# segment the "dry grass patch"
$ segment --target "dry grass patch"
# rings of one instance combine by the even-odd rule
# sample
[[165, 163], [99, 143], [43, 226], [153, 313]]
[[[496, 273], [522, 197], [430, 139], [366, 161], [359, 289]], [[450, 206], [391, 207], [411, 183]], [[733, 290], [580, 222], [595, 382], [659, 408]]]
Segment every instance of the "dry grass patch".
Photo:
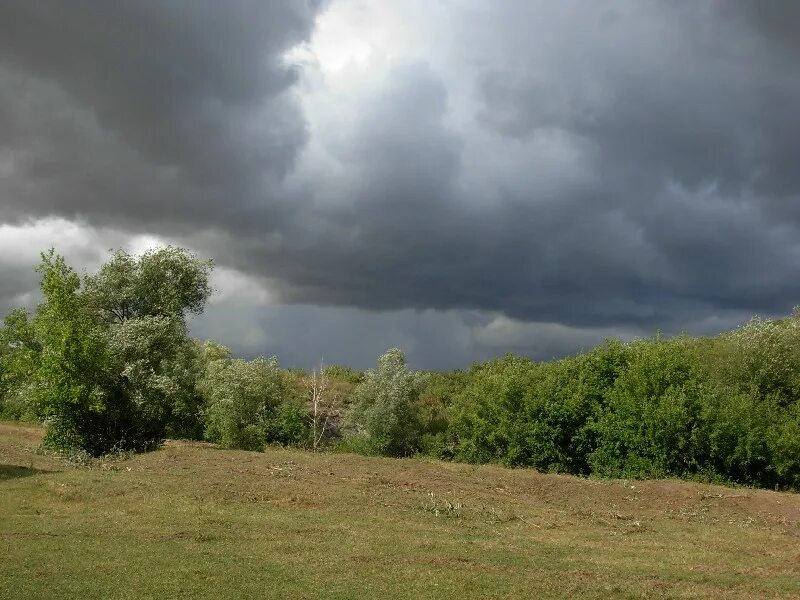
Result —
[[788, 598], [800, 596], [800, 495], [672, 481], [597, 481], [489, 466], [478, 467], [417, 459], [386, 459], [280, 450], [257, 453], [220, 450], [203, 443], [169, 442], [159, 451], [81, 468], [33, 452], [42, 434], [38, 428], [0, 423], [0, 536], [6, 549], [0, 565], [0, 598], [452, 598], [673, 597]]

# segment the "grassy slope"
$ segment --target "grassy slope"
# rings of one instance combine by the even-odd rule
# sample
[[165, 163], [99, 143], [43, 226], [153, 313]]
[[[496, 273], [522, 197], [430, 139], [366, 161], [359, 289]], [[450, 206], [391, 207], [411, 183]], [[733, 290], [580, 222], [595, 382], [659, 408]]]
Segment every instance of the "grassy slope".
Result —
[[726, 488], [671, 481], [632, 482], [596, 481], [488, 466], [476, 467], [414, 459], [395, 460], [277, 450], [265, 454], [218, 450], [207, 445], [169, 442], [163, 450], [90, 469], [71, 467], [55, 459], [31, 453], [42, 433], [36, 428], [0, 422], [0, 598], [327, 598], [742, 597], [800, 597], [800, 495]]

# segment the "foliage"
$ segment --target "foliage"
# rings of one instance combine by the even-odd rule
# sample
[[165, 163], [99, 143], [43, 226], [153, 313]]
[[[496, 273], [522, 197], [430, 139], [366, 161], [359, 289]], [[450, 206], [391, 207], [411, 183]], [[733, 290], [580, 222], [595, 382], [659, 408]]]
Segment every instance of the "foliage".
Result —
[[366, 370], [363, 382], [356, 387], [354, 399], [346, 418], [346, 426], [352, 436], [363, 440], [363, 448], [369, 453], [394, 456], [403, 456], [411, 454], [419, 449], [420, 439], [420, 430], [418, 416], [414, 410], [414, 402], [418, 397], [421, 375], [408, 370], [403, 352], [396, 348], [391, 348], [380, 357], [376, 369]]
[[32, 375], [31, 395], [37, 414], [49, 424], [45, 445], [58, 450], [66, 450], [77, 445], [91, 453], [104, 451], [102, 438], [109, 423], [104, 417], [110, 402], [105, 362], [107, 358], [107, 341], [86, 310], [79, 293], [80, 278], [53, 250], [42, 254], [42, 262], [36, 269], [41, 275], [41, 285], [44, 301], [39, 305], [33, 324], [36, 337], [42, 348]]
[[196, 349], [187, 336], [185, 312], [200, 312], [209, 292], [208, 279], [210, 263], [199, 261], [184, 250], [172, 247], [148, 252], [138, 259], [118, 250], [97, 274], [87, 276], [82, 287], [80, 278], [54, 250], [44, 254], [38, 269], [44, 300], [39, 306], [28, 330], [21, 312], [14, 313], [4, 331], [17, 338], [10, 352], [4, 352], [3, 373], [15, 374], [14, 386], [25, 380], [24, 392], [34, 413], [48, 424], [45, 446], [64, 452], [79, 449], [96, 456], [114, 449], [144, 450], [159, 443], [168, 432], [174, 435], [197, 435], [200, 405], [195, 390]]
[[345, 382], [355, 385], [361, 383], [364, 379], [364, 374], [363, 372], [344, 365], [337, 364], [325, 365], [325, 371], [328, 378], [335, 381]]
[[286, 401], [275, 407], [266, 420], [265, 425], [265, 438], [268, 443], [273, 443], [285, 446], [310, 447], [312, 442], [311, 437], [311, 423], [308, 411], [304, 405], [295, 401]]
[[148, 250], [138, 258], [122, 250], [115, 251], [109, 261], [102, 265], [98, 273], [87, 277], [85, 283], [85, 300], [106, 319], [119, 322], [147, 316], [164, 316], [184, 319], [187, 313], [201, 313], [211, 292], [209, 277], [212, 266], [211, 261], [199, 259], [184, 249], [171, 246]]
[[[223, 447], [262, 451], [268, 440], [267, 434], [274, 431], [274, 424], [271, 423], [275, 410], [280, 404], [285, 394], [286, 384], [284, 374], [279, 370], [277, 359], [260, 357], [250, 361], [222, 356], [208, 361], [198, 386], [205, 402], [205, 439], [221, 444]], [[208, 354], [219, 353], [219, 348], [211, 347]]]
[[[687, 477], [740, 482], [750, 485], [800, 488], [800, 311], [784, 319], [754, 319], [736, 330], [710, 338], [660, 336], [626, 343], [611, 341], [573, 357], [541, 363], [510, 355], [447, 374], [409, 372], [403, 352], [393, 347], [381, 356], [376, 367], [363, 373], [340, 365], [326, 366], [323, 398], [337, 407], [327, 413], [325, 434], [335, 447], [370, 454], [404, 456], [419, 452], [445, 459], [533, 467], [543, 471], [622, 477]], [[210, 264], [179, 248], [167, 247], [137, 257], [119, 250], [95, 273], [81, 278], [53, 251], [43, 254], [39, 270], [43, 301], [32, 316], [20, 308], [8, 313], [0, 330], [0, 418], [37, 418], [49, 424], [45, 444], [54, 449], [101, 455], [113, 449], [142, 450], [157, 444], [166, 436], [208, 439], [227, 447], [261, 450], [268, 443], [312, 447], [313, 415], [319, 413], [320, 386], [309, 404], [309, 375], [304, 370], [280, 370], [276, 358], [233, 359], [228, 348], [210, 341], [199, 345], [187, 337], [186, 316], [201, 311], [210, 293]]]
[[[472, 462], [499, 462], [513, 466], [532, 466], [546, 471], [631, 477], [689, 476], [767, 486], [800, 487], [800, 383], [800, 315], [773, 321], [756, 319], [734, 332], [709, 339], [681, 336], [668, 340], [659, 337], [625, 344], [610, 341], [584, 355], [538, 364], [511, 356], [473, 367], [466, 375], [466, 383], [453, 397], [446, 436], [456, 459]], [[441, 445], [433, 445], [433, 451], [441, 456]]]
[[112, 324], [108, 332], [109, 361], [108, 368], [116, 375], [117, 394], [127, 399], [129, 417], [135, 424], [137, 437], [149, 440], [159, 440], [168, 430], [174, 435], [190, 437], [196, 436], [200, 417], [200, 400], [195, 388], [194, 356], [195, 346], [187, 337], [183, 321], [176, 315], [148, 315]]
[[506, 357], [473, 367], [468, 374], [468, 383], [456, 398], [453, 410], [452, 434], [457, 440], [456, 458], [470, 462], [488, 462], [499, 461], [508, 464], [521, 464], [514, 456], [518, 454], [525, 437], [525, 423], [518, 418], [522, 409], [525, 390], [530, 387], [536, 366], [532, 361], [508, 355]]
[[453, 441], [448, 433], [448, 429], [453, 401], [456, 395], [461, 392], [466, 384], [466, 374], [460, 370], [446, 373], [427, 372], [421, 382], [421, 389], [414, 407], [418, 420], [421, 433], [421, 453], [444, 459], [453, 459], [455, 450]]
[[598, 417], [597, 431], [598, 435], [597, 449], [590, 455], [589, 461], [595, 473], [614, 476], [666, 476], [697, 472], [703, 465], [698, 446], [698, 438], [702, 407], [708, 401], [710, 392], [706, 377], [693, 350], [691, 340], [681, 337], [671, 340], [658, 339], [636, 342], [628, 347], [627, 364], [607, 390], [605, 410]]
[[31, 420], [35, 417], [27, 400], [30, 395], [29, 387], [34, 369], [41, 351], [31, 320], [30, 314], [22, 308], [15, 308], [5, 317], [0, 333], [0, 418], [12, 420]]

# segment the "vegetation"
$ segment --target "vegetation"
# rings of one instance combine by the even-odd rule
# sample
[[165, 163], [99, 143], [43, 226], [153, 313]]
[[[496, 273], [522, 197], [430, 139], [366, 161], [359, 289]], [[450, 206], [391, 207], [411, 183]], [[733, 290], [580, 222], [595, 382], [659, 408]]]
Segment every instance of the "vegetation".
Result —
[[472, 462], [499, 462], [512, 466], [532, 466], [544, 471], [623, 477], [686, 477], [790, 488], [800, 487], [799, 398], [794, 388], [795, 362], [800, 354], [800, 316], [777, 321], [754, 320], [735, 332], [708, 339], [683, 336], [668, 340], [658, 338], [625, 344], [613, 341], [576, 357], [540, 364], [511, 356], [474, 367], [467, 375], [468, 384], [452, 399], [449, 432], [455, 446], [456, 458]]
[[420, 424], [413, 407], [413, 401], [417, 397], [420, 380], [419, 374], [408, 371], [404, 354], [398, 348], [392, 348], [380, 357], [377, 368], [366, 372], [363, 380], [356, 388], [347, 421], [353, 441], [368, 452], [381, 455], [400, 456], [412, 454], [419, 446]]
[[92, 461], [82, 469], [34, 451], [41, 440], [41, 428], [0, 423], [0, 538], [7, 540], [0, 563], [0, 597], [29, 599], [256, 598], [354, 599], [583, 598], [799, 598], [800, 495], [673, 481], [592, 480], [539, 473], [533, 470], [445, 463], [424, 459], [392, 459], [269, 448], [263, 453], [216, 449], [204, 443], [169, 442], [159, 451]]
[[542, 363], [511, 355], [450, 373], [422, 373], [409, 370], [403, 352], [393, 347], [380, 357], [375, 368], [362, 373], [337, 364], [309, 374], [281, 369], [276, 358], [235, 359], [227, 348], [213, 342], [198, 343], [187, 336], [186, 314], [201, 312], [210, 293], [210, 264], [179, 248], [167, 247], [136, 257], [118, 250], [97, 273], [80, 277], [53, 250], [43, 255], [39, 268], [43, 301], [32, 315], [19, 308], [9, 312], [0, 331], [0, 415], [46, 423], [45, 447], [67, 454], [79, 450], [95, 457], [113, 449], [144, 450], [158, 446], [167, 437], [209, 440], [227, 448], [259, 450], [272, 443], [318, 449], [327, 444], [372, 455], [399, 456], [422, 454], [449, 460], [535, 468], [540, 471], [627, 478], [678, 477], [800, 490], [800, 313], [778, 320], [755, 319], [739, 329], [710, 338], [661, 336], [627, 343], [612, 341], [573, 357]]

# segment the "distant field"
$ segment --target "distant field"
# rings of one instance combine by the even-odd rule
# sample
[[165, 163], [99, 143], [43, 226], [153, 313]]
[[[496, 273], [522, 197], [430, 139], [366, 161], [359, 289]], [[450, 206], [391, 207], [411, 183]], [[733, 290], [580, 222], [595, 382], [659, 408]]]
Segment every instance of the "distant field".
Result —
[[0, 598], [430, 598], [705, 597], [748, 598], [800, 597], [800, 494], [719, 487], [672, 481], [597, 481], [496, 467], [278, 450], [261, 453], [219, 450], [206, 444], [171, 442], [159, 451], [89, 468], [76, 468], [54, 458], [33, 454], [43, 432], [38, 428], [0, 422]]

